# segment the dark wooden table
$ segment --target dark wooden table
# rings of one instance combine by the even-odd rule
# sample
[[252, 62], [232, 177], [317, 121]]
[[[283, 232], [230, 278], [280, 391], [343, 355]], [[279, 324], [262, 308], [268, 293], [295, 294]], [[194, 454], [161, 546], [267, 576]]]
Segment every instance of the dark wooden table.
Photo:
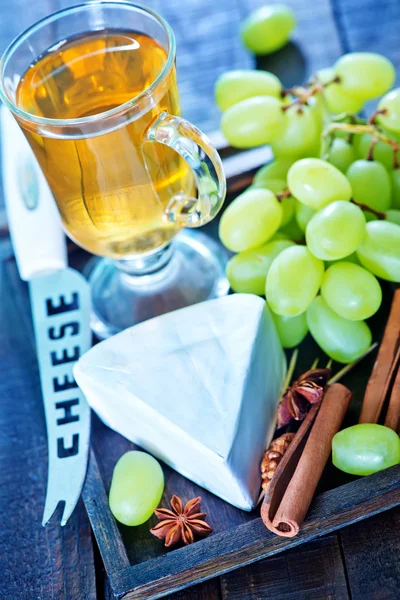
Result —
[[[0, 506], [2, 520], [0, 531], [0, 600], [92, 600], [104, 598], [104, 579], [101, 564], [83, 506], [79, 506], [64, 529], [53, 523], [42, 529], [41, 520], [47, 473], [47, 455], [45, 429], [26, 287], [20, 285], [8, 238], [4, 235], [0, 242]], [[385, 600], [400, 597], [400, 509], [395, 509], [283, 554], [172, 596], [170, 600], [243, 600], [348, 598]], [[261, 61], [259, 66], [273, 71], [281, 77], [285, 85], [300, 83], [316, 69], [330, 65], [342, 52], [364, 50], [381, 52], [388, 56], [400, 72], [400, 4], [398, 0], [286, 0], [296, 11], [298, 24], [293, 43], [274, 55]], [[251, 9], [265, 2], [259, 0], [147, 0], [147, 4], [165, 16], [174, 28], [178, 44], [178, 66], [183, 114], [208, 132], [218, 129], [219, 114], [213, 102], [213, 84], [218, 75], [228, 69], [254, 65], [254, 60], [242, 48], [238, 38], [238, 27], [241, 20]], [[46, 14], [71, 3], [64, 0], [2, 0], [0, 4], [0, 51], [4, 48], [19, 31]], [[113, 456], [112, 433], [96, 421], [94, 429], [94, 447], [104, 462], [112, 464], [119, 456]]]

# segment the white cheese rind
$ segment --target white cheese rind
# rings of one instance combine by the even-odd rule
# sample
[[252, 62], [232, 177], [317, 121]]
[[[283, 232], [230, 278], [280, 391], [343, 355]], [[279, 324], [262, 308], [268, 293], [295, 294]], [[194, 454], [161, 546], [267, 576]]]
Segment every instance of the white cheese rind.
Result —
[[254, 507], [260, 488], [259, 466], [267, 438], [272, 435], [276, 406], [279, 398], [286, 366], [285, 360], [272, 319], [262, 299], [253, 295], [237, 294], [188, 307], [147, 321], [124, 331], [92, 348], [76, 364], [74, 374], [90, 405], [107, 425], [165, 462], [185, 476], [239, 508], [250, 510]]

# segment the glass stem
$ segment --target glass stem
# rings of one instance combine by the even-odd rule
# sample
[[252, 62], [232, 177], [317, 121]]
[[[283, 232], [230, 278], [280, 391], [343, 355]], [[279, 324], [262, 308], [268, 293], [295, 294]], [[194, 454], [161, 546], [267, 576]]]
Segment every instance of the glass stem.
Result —
[[162, 248], [150, 254], [127, 260], [115, 260], [114, 262], [116, 267], [121, 271], [130, 276], [137, 277], [153, 274], [163, 269], [169, 262], [173, 254], [174, 249], [173, 242], [172, 242]]

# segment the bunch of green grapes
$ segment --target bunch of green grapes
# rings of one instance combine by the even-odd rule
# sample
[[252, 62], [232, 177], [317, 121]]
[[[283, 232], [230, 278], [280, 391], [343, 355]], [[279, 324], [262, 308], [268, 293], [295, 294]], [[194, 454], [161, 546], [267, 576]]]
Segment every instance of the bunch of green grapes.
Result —
[[[223, 112], [221, 126], [223, 133], [232, 146], [243, 149], [270, 143], [275, 159], [256, 173], [252, 185], [228, 206], [220, 220], [220, 237], [224, 245], [235, 254], [228, 263], [227, 274], [233, 291], [265, 295], [283, 346], [289, 348], [298, 345], [309, 332], [324, 351], [335, 361], [347, 363], [359, 358], [371, 344], [371, 332], [366, 320], [380, 308], [382, 293], [378, 278], [400, 283], [400, 88], [389, 91], [395, 79], [394, 67], [385, 57], [371, 53], [352, 53], [341, 57], [333, 67], [319, 72], [309, 84], [286, 91], [272, 73], [257, 71], [234, 71], [224, 74], [216, 83], [216, 102]], [[367, 123], [357, 116], [365, 102], [382, 95], [377, 110]]]

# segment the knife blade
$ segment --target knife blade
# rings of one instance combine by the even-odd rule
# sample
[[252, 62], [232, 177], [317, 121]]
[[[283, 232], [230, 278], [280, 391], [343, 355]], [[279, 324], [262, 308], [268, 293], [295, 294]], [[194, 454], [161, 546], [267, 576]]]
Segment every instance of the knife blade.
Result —
[[64, 503], [61, 520], [61, 526], [66, 524], [79, 499], [86, 473], [90, 438], [90, 409], [73, 376], [73, 366], [80, 356], [90, 348], [92, 337], [89, 324], [90, 314], [90, 291], [87, 283], [80, 273], [68, 267], [66, 245], [59, 215], [51, 192], [28, 143], [10, 112], [2, 107], [1, 114], [2, 165], [4, 191], [7, 217], [17, 265], [21, 279], [28, 282], [47, 433], [49, 459], [47, 489], [42, 525], [48, 522], [60, 502]]

